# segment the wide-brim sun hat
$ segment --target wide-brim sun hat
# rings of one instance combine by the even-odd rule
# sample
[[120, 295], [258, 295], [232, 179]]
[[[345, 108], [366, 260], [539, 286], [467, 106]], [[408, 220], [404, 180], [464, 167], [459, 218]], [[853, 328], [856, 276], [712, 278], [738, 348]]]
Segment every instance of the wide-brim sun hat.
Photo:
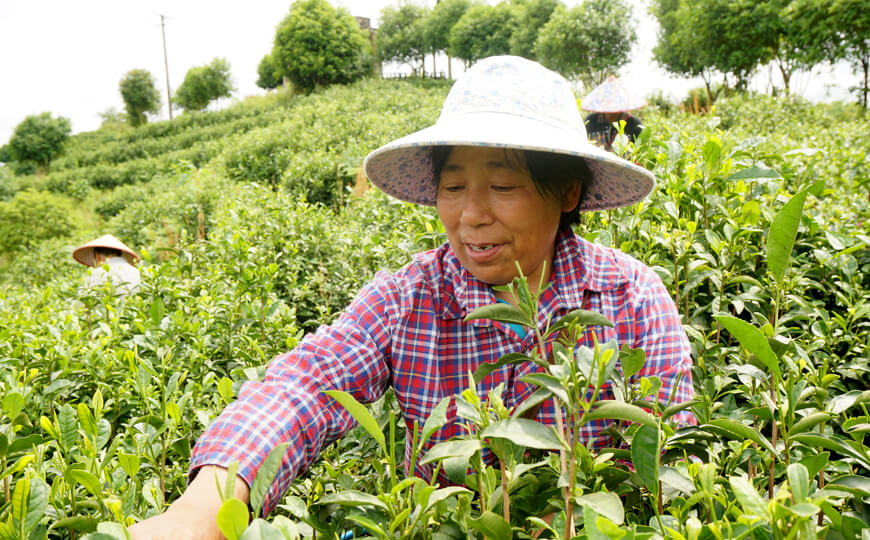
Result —
[[625, 87], [620, 80], [613, 76], [609, 76], [605, 81], [593, 89], [589, 94], [582, 98], [581, 103], [581, 108], [587, 111], [605, 113], [624, 112], [639, 109], [644, 107], [648, 104], [644, 99], [636, 96]]
[[139, 257], [136, 253], [117, 238], [111, 234], [107, 234], [80, 246], [75, 249], [72, 254], [75, 260], [84, 265], [93, 267], [95, 264], [94, 250], [99, 247], [119, 250], [124, 258], [132, 265]]
[[591, 174], [578, 207], [580, 211], [604, 210], [629, 206], [645, 198], [655, 186], [652, 172], [588, 142], [583, 120], [570, 84], [565, 78], [533, 61], [513, 56], [495, 56], [478, 61], [454, 83], [443, 105], [440, 116], [434, 125], [391, 142], [371, 152], [365, 159], [363, 167], [368, 179], [384, 192], [403, 201], [430, 206], [436, 206], [437, 182], [434, 173], [431, 147], [436, 146], [478, 146], [549, 152], [584, 158]]

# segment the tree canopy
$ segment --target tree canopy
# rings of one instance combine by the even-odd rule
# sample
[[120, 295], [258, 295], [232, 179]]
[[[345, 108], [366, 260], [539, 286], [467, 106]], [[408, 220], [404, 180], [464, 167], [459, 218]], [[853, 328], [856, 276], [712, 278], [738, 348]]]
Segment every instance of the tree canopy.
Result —
[[290, 7], [290, 12], [277, 28], [272, 56], [279, 74], [286, 77], [298, 88], [308, 92], [316, 87], [338, 83], [350, 83], [372, 72], [372, 52], [367, 35], [358, 25], [356, 19], [342, 9], [336, 9], [325, 0], [298, 0]]
[[186, 110], [203, 110], [214, 100], [232, 95], [234, 88], [231, 78], [229, 62], [223, 58], [215, 58], [209, 64], [191, 68], [187, 73], [182, 83], [177, 89], [173, 101]]
[[158, 113], [160, 109], [160, 94], [157, 89], [154, 77], [149, 71], [142, 69], [134, 69], [124, 75], [119, 84], [120, 91], [130, 124], [135, 127], [145, 124], [148, 120], [146, 113]]
[[587, 88], [595, 86], [629, 62], [631, 50], [637, 39], [630, 6], [622, 0], [587, 0], [581, 4], [569, 9], [560, 6], [540, 30], [535, 50], [538, 60], [548, 67], [556, 70], [569, 78], [580, 79]]
[[422, 72], [424, 55], [427, 51], [426, 42], [424, 34], [424, 20], [430, 11], [426, 7], [406, 0], [398, 6], [388, 6], [382, 9], [380, 15], [380, 24], [375, 37], [377, 53], [381, 61], [391, 61], [411, 64], [414, 72]]
[[471, 0], [441, 0], [432, 9], [424, 21], [424, 37], [427, 51], [432, 53], [443, 52], [447, 53], [448, 59], [450, 58], [449, 47], [450, 31], [471, 5]]
[[276, 88], [281, 85], [282, 79], [272, 54], [266, 54], [261, 60], [257, 67], [258, 78], [255, 84], [259, 87], [267, 90]]
[[495, 6], [481, 4], [473, 5], [468, 9], [451, 29], [449, 39], [449, 51], [451, 56], [462, 59], [468, 65], [480, 59], [496, 55], [509, 54], [511, 50], [510, 41], [518, 22], [513, 9], [505, 3], [501, 3]]
[[511, 36], [510, 44], [511, 48], [511, 54], [531, 59], [537, 59], [535, 47], [540, 30], [550, 19], [556, 8], [563, 4], [558, 0], [525, 0], [516, 4], [516, 9], [518, 24]]
[[52, 117], [49, 112], [44, 112], [38, 115], [30, 115], [17, 125], [6, 147], [11, 158], [16, 161], [30, 161], [47, 170], [51, 162], [61, 151], [71, 132], [71, 125], [70, 120], [64, 117]]

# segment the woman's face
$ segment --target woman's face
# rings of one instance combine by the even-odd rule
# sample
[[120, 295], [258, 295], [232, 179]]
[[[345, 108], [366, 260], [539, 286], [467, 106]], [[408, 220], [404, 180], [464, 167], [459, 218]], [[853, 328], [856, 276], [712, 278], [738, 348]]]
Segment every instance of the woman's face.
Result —
[[537, 287], [545, 263], [548, 275], [551, 270], [555, 239], [558, 230], [561, 213], [573, 209], [579, 200], [579, 188], [563, 202], [552, 196], [539, 193], [525, 165], [524, 155], [520, 152], [496, 148], [458, 146], [451, 151], [441, 172], [437, 195], [437, 211], [447, 233], [448, 241], [464, 267], [482, 282], [494, 285], [505, 285], [518, 275], [515, 261], [519, 261], [522, 271], [529, 279], [530, 286]]

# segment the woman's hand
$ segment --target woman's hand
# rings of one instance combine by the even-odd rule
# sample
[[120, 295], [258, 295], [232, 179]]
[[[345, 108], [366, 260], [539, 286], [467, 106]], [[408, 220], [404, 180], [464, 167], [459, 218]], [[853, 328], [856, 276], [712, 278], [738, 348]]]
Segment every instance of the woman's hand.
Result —
[[[219, 540], [224, 538], [217, 525], [216, 517], [222, 503], [217, 485], [225, 485], [227, 469], [215, 466], [205, 466], [200, 469], [197, 475], [185, 491], [164, 513], [142, 521], [130, 527], [129, 530], [134, 540], [195, 540]], [[236, 477], [234, 496], [246, 503], [249, 501], [249, 489], [242, 477]]]

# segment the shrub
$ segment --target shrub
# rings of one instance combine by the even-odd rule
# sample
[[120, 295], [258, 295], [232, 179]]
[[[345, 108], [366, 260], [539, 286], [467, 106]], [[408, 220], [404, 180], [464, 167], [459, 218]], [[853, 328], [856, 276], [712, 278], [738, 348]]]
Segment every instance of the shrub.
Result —
[[69, 216], [71, 208], [67, 201], [53, 195], [32, 190], [19, 191], [9, 202], [0, 202], [0, 253], [8, 253], [32, 248], [40, 241], [69, 235], [73, 230], [74, 226]]

